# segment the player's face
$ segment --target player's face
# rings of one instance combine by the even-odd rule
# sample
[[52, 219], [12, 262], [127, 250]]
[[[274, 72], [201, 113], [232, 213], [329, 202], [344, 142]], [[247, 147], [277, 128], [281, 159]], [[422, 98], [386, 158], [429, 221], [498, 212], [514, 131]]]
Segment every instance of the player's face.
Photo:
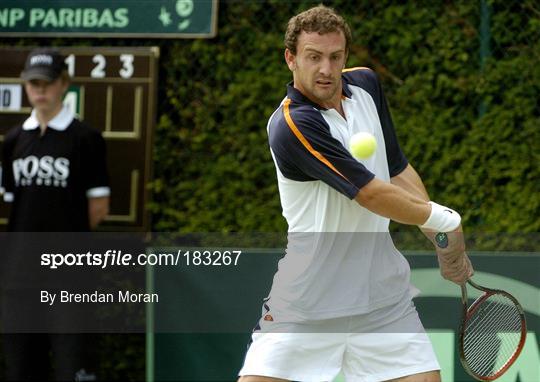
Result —
[[336, 107], [336, 104], [340, 102], [341, 96], [341, 72], [344, 67], [347, 56], [346, 48], [346, 41], [342, 32], [334, 32], [321, 35], [316, 32], [308, 33], [303, 30], [298, 39], [296, 56], [286, 49], [285, 56], [288, 65], [293, 74], [295, 87], [307, 97], [313, 101], [324, 107]]
[[30, 103], [34, 108], [42, 112], [49, 112], [58, 109], [62, 103], [62, 99], [64, 94], [67, 89], [68, 85], [65, 81], [60, 78], [53, 81], [39, 80], [31, 80], [26, 82], [25, 85], [26, 92]]

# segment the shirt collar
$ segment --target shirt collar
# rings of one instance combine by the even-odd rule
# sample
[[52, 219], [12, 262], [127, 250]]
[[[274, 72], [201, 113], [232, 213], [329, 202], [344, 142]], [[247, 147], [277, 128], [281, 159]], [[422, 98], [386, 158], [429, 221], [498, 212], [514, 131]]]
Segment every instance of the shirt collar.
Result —
[[342, 76], [342, 95], [350, 99], [351, 97], [352, 99], [352, 92], [349, 88], [347, 80], [345, 76]]
[[[47, 126], [55, 130], [60, 131], [64, 131], [70, 125], [74, 118], [74, 114], [64, 105], [60, 111], [53, 119], [48, 122]], [[31, 114], [29, 118], [23, 123], [23, 130], [31, 130], [35, 129], [39, 127], [39, 122], [37, 118], [35, 108]]]
[[294, 87], [294, 84], [291, 80], [291, 82], [287, 84], [287, 97], [293, 101], [293, 102], [303, 104], [307, 104], [312, 106], [317, 109], [322, 110], [320, 109], [325, 110], [325, 108], [324, 108], [318, 104], [312, 101], [301, 93], [298, 89]]
[[[287, 97], [293, 101], [299, 103], [308, 104], [314, 107], [319, 110], [327, 110], [327, 109], [316, 103], [312, 101], [301, 93], [299, 90], [294, 87], [293, 80], [287, 84]], [[348, 98], [352, 98], [352, 93], [349, 88], [345, 78], [342, 75], [342, 95]]]

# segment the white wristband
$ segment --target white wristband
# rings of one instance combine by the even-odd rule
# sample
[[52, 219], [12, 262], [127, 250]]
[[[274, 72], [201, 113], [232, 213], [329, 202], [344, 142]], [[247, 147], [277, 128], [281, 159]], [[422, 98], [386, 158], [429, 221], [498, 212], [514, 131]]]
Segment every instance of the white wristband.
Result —
[[426, 222], [420, 227], [424, 229], [429, 229], [438, 232], [450, 232], [454, 230], [459, 226], [461, 222], [461, 218], [459, 214], [455, 211], [449, 208], [430, 201], [431, 207], [431, 212], [429, 217]]

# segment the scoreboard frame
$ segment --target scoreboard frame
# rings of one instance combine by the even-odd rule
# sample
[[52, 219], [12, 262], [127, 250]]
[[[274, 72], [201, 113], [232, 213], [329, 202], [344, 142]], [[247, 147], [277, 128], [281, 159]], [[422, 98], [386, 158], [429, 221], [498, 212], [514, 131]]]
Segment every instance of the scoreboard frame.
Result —
[[[107, 143], [108, 163], [111, 191], [111, 212], [100, 226], [98, 230], [111, 231], [149, 231], [151, 226], [150, 211], [146, 208], [151, 198], [147, 185], [152, 178], [152, 149], [156, 118], [158, 60], [160, 55], [159, 47], [56, 47], [65, 57], [71, 77], [71, 84], [67, 94], [73, 93], [75, 111], [81, 120], [87, 120], [91, 126], [100, 130]], [[0, 47], [0, 55], [18, 55], [16, 68], [10, 68], [5, 77], [0, 76], [0, 85], [21, 85], [25, 82], [18, 76], [24, 65], [23, 59], [33, 47]], [[17, 110], [0, 110], [0, 146], [3, 141], [3, 136], [7, 129], [3, 122], [8, 115], [12, 121], [20, 115], [20, 123], [30, 114], [31, 108], [22, 88], [22, 106]], [[7, 224], [7, 216], [0, 216], [0, 229]], [[1, 74], [7, 73], [0, 63]], [[94, 96], [88, 95], [90, 88]], [[130, 183], [126, 191], [125, 183]], [[135, 166], [137, 161], [141, 162], [139, 166]], [[101, 124], [92, 120], [101, 120]]]

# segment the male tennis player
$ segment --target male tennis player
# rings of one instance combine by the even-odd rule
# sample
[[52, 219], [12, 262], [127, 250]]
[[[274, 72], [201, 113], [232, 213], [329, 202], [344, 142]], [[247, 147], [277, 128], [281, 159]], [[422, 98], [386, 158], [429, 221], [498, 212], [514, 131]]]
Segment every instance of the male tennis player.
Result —
[[[296, 381], [331, 381], [341, 370], [348, 381], [440, 381], [439, 364], [412, 302], [415, 291], [409, 281], [410, 270], [407, 261], [395, 248], [388, 234], [389, 220], [419, 226], [432, 240], [435, 232], [449, 232], [449, 242], [446, 250], [437, 249], [441, 272], [446, 279], [462, 285], [472, 274], [472, 267], [464, 251], [459, 214], [450, 208], [431, 202], [421, 180], [400, 149], [386, 101], [376, 74], [367, 68], [344, 69], [351, 41], [351, 32], [344, 20], [331, 9], [321, 5], [299, 14], [289, 21], [285, 37], [285, 60], [293, 75], [293, 82], [287, 86], [287, 96], [269, 120], [268, 129], [271, 152], [275, 163], [283, 212], [289, 226], [289, 238], [286, 255], [280, 262], [270, 293], [263, 306], [263, 316], [254, 331], [240, 376], [240, 382], [289, 380]], [[350, 137], [359, 132], [368, 132], [375, 136], [378, 146], [373, 156], [361, 161], [354, 159], [347, 148]]]

